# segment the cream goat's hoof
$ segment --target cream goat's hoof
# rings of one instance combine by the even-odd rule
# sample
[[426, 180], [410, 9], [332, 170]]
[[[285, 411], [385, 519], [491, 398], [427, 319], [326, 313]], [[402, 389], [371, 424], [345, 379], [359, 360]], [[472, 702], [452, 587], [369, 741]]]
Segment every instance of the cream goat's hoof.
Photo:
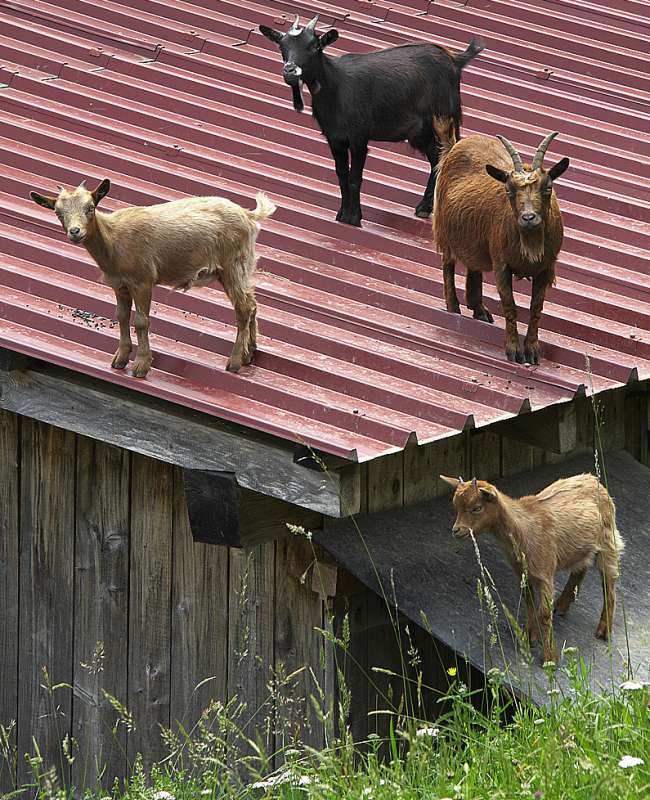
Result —
[[130, 352], [125, 355], [121, 353], [119, 349], [117, 350], [112, 360], [111, 365], [112, 369], [123, 369], [127, 366], [130, 356]]
[[136, 359], [133, 365], [132, 373], [133, 377], [139, 378], [143, 378], [147, 375], [150, 370], [152, 362], [143, 360]]

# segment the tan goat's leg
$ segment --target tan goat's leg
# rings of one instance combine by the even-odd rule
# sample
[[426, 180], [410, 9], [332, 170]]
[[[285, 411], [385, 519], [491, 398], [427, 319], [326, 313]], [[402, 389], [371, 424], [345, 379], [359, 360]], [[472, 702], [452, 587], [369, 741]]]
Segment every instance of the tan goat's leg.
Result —
[[562, 592], [555, 602], [554, 611], [562, 617], [566, 614], [571, 604], [576, 598], [579, 591], [587, 570], [585, 568], [577, 571], [572, 571]]
[[225, 270], [222, 279], [224, 289], [234, 307], [237, 327], [237, 332], [233, 349], [226, 365], [227, 371], [238, 372], [242, 365], [249, 364], [252, 359], [250, 330], [253, 323], [251, 318], [256, 314], [256, 303], [253, 289], [233, 286]]
[[526, 632], [528, 640], [531, 645], [540, 639], [540, 624], [537, 613], [534, 588], [533, 584], [528, 576], [526, 585], [524, 588], [524, 595], [526, 604], [527, 616]]
[[257, 336], [258, 332], [257, 315], [257, 307], [254, 294], [254, 290], [250, 289], [250, 297], [252, 301], [252, 310], [249, 319], [249, 341], [248, 350], [245, 356], [244, 363], [249, 365], [252, 361], [257, 348]]
[[552, 284], [554, 277], [552, 272], [545, 271], [533, 277], [531, 297], [530, 314], [529, 323], [526, 336], [524, 340], [524, 357], [526, 362], [532, 364], [539, 364], [539, 350], [538, 329], [544, 301], [547, 288]]
[[603, 607], [599, 623], [596, 632], [596, 636], [606, 641], [610, 638], [613, 622], [616, 600], [616, 594], [615, 590], [619, 567], [618, 562], [618, 556], [610, 553], [600, 553], [597, 558], [598, 566], [601, 572], [603, 591]]
[[552, 579], [549, 581], [540, 581], [540, 598], [539, 613], [540, 627], [542, 634], [543, 656], [543, 662], [557, 662], [557, 653], [554, 640], [552, 621], [553, 600], [554, 590], [554, 583]]
[[145, 377], [151, 368], [152, 362], [152, 355], [149, 342], [150, 312], [152, 286], [145, 286], [132, 291], [133, 298], [136, 310], [135, 319], [135, 326], [138, 343], [138, 349], [137, 356], [133, 365], [133, 377]]
[[510, 362], [524, 363], [524, 354], [519, 345], [519, 340], [516, 321], [517, 317], [516, 312], [516, 308], [512, 288], [512, 275], [508, 268], [504, 267], [496, 271], [496, 282], [506, 323], [505, 340], [505, 353]]
[[130, 318], [132, 303], [131, 295], [125, 287], [121, 287], [115, 290], [116, 300], [116, 315], [119, 325], [119, 345], [114, 355], [111, 366], [116, 369], [124, 369], [128, 363], [132, 349], [132, 342], [130, 332]]
[[455, 287], [455, 261], [451, 257], [443, 256], [443, 277], [444, 295], [447, 311], [451, 313], [460, 314], [460, 306]]

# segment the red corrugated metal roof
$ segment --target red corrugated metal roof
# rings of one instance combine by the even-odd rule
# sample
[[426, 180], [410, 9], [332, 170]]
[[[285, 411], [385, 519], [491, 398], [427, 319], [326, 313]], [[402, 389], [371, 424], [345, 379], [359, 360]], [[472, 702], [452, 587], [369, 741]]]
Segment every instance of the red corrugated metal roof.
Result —
[[[568, 399], [591, 382], [597, 392], [650, 374], [650, 33], [648, 0], [468, 0], [463, 6], [452, 0], [408, 0], [393, 8], [388, 0], [261, 1], [89, 0], [0, 0], [0, 161], [0, 343], [10, 348], [332, 453], [365, 460], [401, 448], [412, 435], [422, 442]], [[482, 34], [488, 49], [464, 72], [465, 133], [504, 134], [528, 156], [548, 130], [561, 131], [547, 158], [571, 156], [573, 166], [557, 186], [567, 228], [556, 288], [548, 293], [542, 321], [543, 363], [536, 368], [508, 364], [502, 352], [503, 322], [493, 281], [486, 286], [487, 304], [497, 316], [494, 327], [445, 312], [438, 255], [431, 249], [430, 224], [411, 215], [426, 182], [428, 164], [403, 146], [373, 144], [363, 188], [364, 228], [359, 230], [334, 222], [339, 193], [328, 149], [309, 113], [294, 113], [277, 52], [256, 30], [258, 23], [280, 25], [297, 12], [336, 26], [342, 35], [331, 53], [374, 49], [421, 38], [462, 50], [473, 35]], [[252, 207], [254, 192], [263, 188], [279, 206], [259, 237], [258, 297], [261, 346], [254, 365], [233, 376], [223, 370], [234, 336], [232, 308], [218, 288], [182, 294], [158, 288], [153, 313], [154, 368], [144, 382], [108, 367], [116, 339], [112, 296], [85, 250], [66, 242], [54, 216], [27, 200], [29, 191], [106, 177], [114, 183], [106, 207], [151, 203], [191, 194], [218, 194]], [[516, 285], [520, 321], [527, 321], [529, 283]], [[584, 371], [589, 354], [592, 377]]]

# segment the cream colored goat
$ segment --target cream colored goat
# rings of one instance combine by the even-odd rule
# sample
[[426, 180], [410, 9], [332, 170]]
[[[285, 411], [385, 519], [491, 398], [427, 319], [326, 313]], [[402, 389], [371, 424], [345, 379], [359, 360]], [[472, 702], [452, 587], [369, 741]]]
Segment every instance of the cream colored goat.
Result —
[[153, 286], [160, 284], [184, 290], [220, 282], [234, 307], [237, 326], [236, 340], [226, 368], [236, 373], [243, 364], [250, 364], [256, 348], [257, 328], [253, 277], [256, 263], [255, 244], [260, 227], [258, 223], [274, 213], [276, 207], [264, 194], [258, 193], [254, 212], [244, 209], [229, 200], [215, 197], [193, 197], [145, 207], [127, 207], [109, 214], [95, 209], [110, 188], [110, 180], [104, 179], [92, 193], [82, 184], [73, 190], [60, 189], [58, 196], [45, 196], [33, 191], [29, 195], [38, 204], [55, 211], [70, 241], [84, 245], [99, 267], [106, 282], [115, 291], [120, 334], [119, 345], [112, 362], [113, 369], [124, 369], [128, 363], [132, 348], [129, 322], [132, 304], [136, 305], [135, 326], [139, 351], [132, 367], [134, 377], [145, 377], [151, 368], [152, 356], [149, 343], [150, 309]]
[[[624, 545], [616, 526], [615, 506], [608, 492], [594, 475], [582, 474], [554, 482], [536, 495], [513, 499], [483, 480], [465, 481], [440, 475], [441, 479], [455, 488], [453, 502], [457, 515], [452, 532], [460, 539], [490, 531], [497, 537], [509, 562], [519, 577], [526, 576], [527, 632], [532, 643], [542, 631], [544, 661], [556, 661], [551, 622], [553, 605], [555, 572], [559, 568], [570, 569], [570, 576], [555, 605], [556, 612], [564, 616], [575, 598], [594, 555], [602, 577], [604, 603], [595, 636], [607, 640], [611, 632], [615, 605], [615, 586], [619, 572], [619, 561]], [[540, 593], [539, 610], [535, 608], [535, 591]]]

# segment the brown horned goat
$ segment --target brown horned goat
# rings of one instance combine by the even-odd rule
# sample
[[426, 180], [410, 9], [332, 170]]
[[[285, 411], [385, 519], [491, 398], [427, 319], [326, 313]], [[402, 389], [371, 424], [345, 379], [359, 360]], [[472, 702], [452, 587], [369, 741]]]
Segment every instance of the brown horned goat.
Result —
[[[433, 124], [443, 146], [435, 192], [433, 219], [433, 236], [442, 257], [445, 299], [448, 312], [461, 313], [455, 286], [455, 261], [460, 260], [466, 268], [466, 304], [476, 319], [492, 323], [493, 317], [483, 304], [482, 273], [493, 269], [506, 323], [505, 350], [508, 360], [521, 363], [539, 364], [538, 327], [546, 291], [555, 281], [555, 263], [563, 241], [562, 217], [552, 184], [568, 167], [570, 159], [564, 158], [546, 171], [542, 165], [546, 150], [557, 133], [551, 133], [540, 143], [531, 165], [525, 164], [510, 142], [503, 137], [470, 136], [455, 142], [455, 130], [437, 119]], [[512, 277], [533, 279], [529, 323], [523, 350], [519, 345], [512, 285]]]
[[[455, 489], [453, 502], [457, 515], [453, 528], [454, 537], [464, 538], [490, 532], [497, 537], [511, 566], [519, 577], [526, 576], [527, 633], [532, 643], [541, 631], [543, 646], [543, 661], [557, 661], [552, 629], [552, 618], [555, 574], [557, 569], [570, 569], [569, 578], [554, 607], [557, 613], [564, 615], [575, 598], [594, 555], [602, 577], [604, 603], [595, 636], [607, 640], [611, 634], [615, 604], [615, 587], [619, 572], [619, 561], [624, 545], [617, 528], [614, 502], [605, 488], [594, 475], [584, 474], [556, 481], [537, 494], [516, 499], [511, 498], [489, 483], [481, 480], [464, 481], [460, 479], [439, 476]], [[535, 607], [535, 592], [540, 594], [539, 607]]]
[[275, 207], [263, 193], [257, 194], [255, 210], [249, 211], [226, 199], [214, 197], [192, 197], [145, 207], [126, 207], [109, 214], [95, 209], [110, 188], [110, 180], [104, 179], [94, 191], [89, 191], [83, 182], [74, 190], [59, 189], [58, 196], [44, 196], [32, 190], [29, 197], [40, 205], [55, 211], [70, 241], [84, 245], [99, 267], [105, 281], [115, 291], [120, 334], [119, 345], [110, 366], [120, 370], [127, 366], [132, 349], [130, 318], [132, 302], [135, 306], [135, 326], [139, 351], [132, 367], [134, 377], [145, 377], [152, 366], [152, 355], [149, 343], [150, 309], [153, 287], [161, 284], [184, 290], [220, 282], [234, 307], [237, 326], [236, 340], [226, 368], [234, 373], [252, 361], [257, 339], [256, 304], [253, 282], [256, 261], [255, 244], [260, 222], [274, 213]]

